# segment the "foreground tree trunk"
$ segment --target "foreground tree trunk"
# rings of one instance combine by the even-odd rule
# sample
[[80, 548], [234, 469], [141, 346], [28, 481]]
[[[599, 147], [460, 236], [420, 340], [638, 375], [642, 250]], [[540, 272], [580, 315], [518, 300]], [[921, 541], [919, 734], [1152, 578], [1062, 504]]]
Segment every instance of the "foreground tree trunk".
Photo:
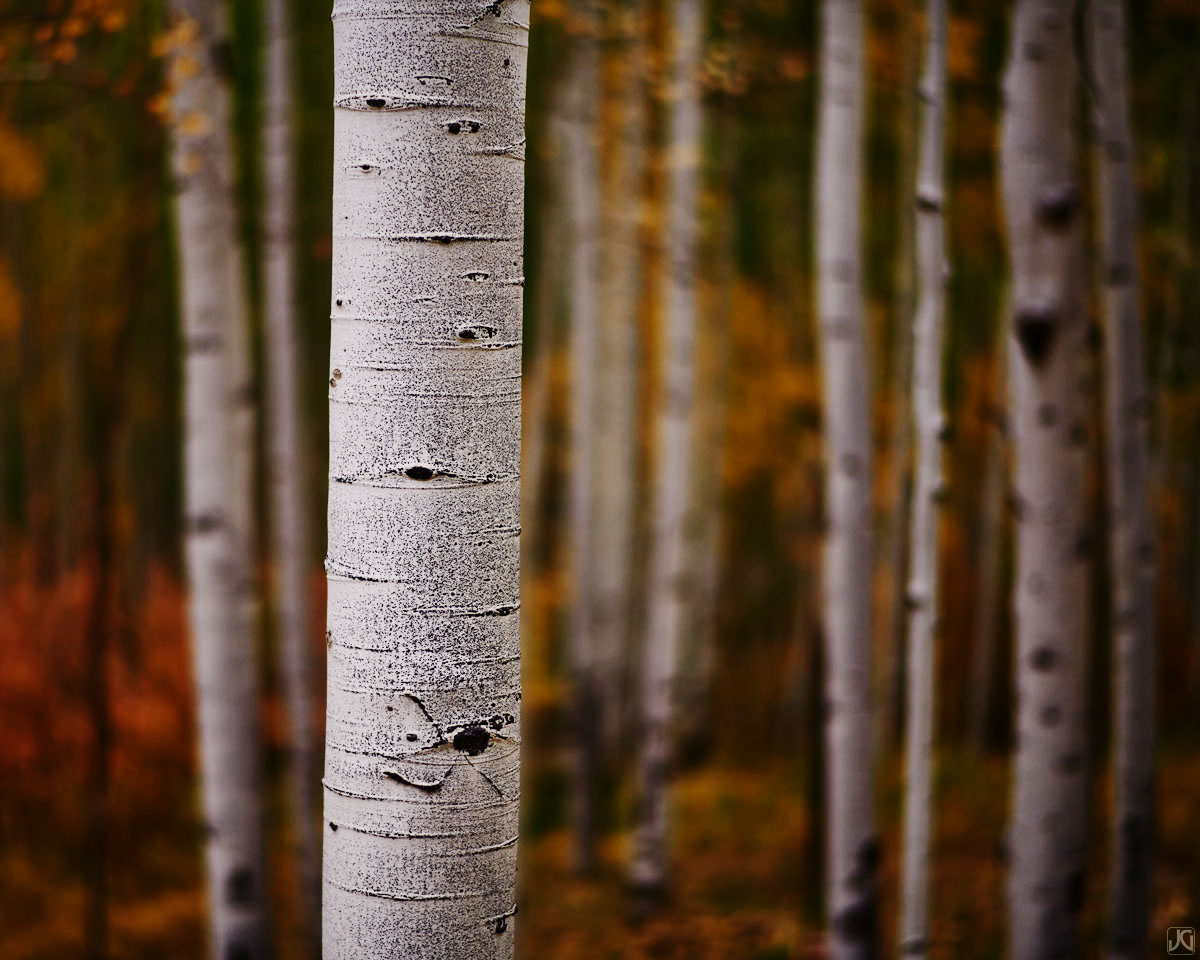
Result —
[[647, 622], [643, 642], [641, 725], [638, 753], [639, 805], [634, 835], [631, 880], [638, 897], [651, 902], [665, 891], [667, 871], [667, 784], [681, 632], [684, 621], [687, 528], [696, 313], [695, 269], [702, 118], [698, 73], [702, 50], [702, 14], [699, 0], [673, 0], [669, 34], [671, 41], [667, 147], [668, 154], [666, 234], [667, 282], [661, 392], [657, 400], [655, 432], [659, 457], [652, 495]]
[[838, 960], [856, 960], [877, 956], [877, 875], [880, 852], [873, 825], [871, 675], [870, 670], [870, 483], [867, 379], [860, 280], [860, 217], [863, 77], [861, 9], [858, 0], [823, 0], [816, 198], [818, 316], [823, 366], [826, 457], [827, 535], [823, 561], [826, 691], [828, 852], [827, 869], [830, 956]]
[[571, 454], [569, 500], [571, 595], [568, 648], [573, 684], [572, 780], [571, 784], [572, 822], [575, 831], [574, 868], [586, 873], [594, 867], [595, 809], [602, 712], [609, 706], [601, 701], [597, 685], [596, 591], [595, 576], [599, 521], [612, 522], [598, 513], [596, 438], [598, 396], [597, 369], [597, 334], [599, 251], [599, 180], [597, 110], [600, 80], [598, 43], [593, 22], [583, 18], [582, 33], [574, 39], [567, 68], [568, 112], [563, 125], [569, 273], [571, 388], [570, 423]]
[[315, 833], [317, 770], [312, 742], [312, 684], [308, 643], [309, 629], [307, 576], [311, 544], [303, 479], [307, 465], [301, 425], [301, 408], [297, 377], [298, 355], [296, 328], [298, 321], [294, 268], [294, 151], [291, 52], [291, 23], [286, 0], [270, 0], [267, 7], [267, 47], [264, 137], [265, 190], [264, 245], [265, 318], [268, 431], [268, 504], [271, 512], [272, 554], [276, 601], [277, 647], [289, 726], [288, 787], [295, 856], [311, 944], [319, 941], [314, 925], [320, 909], [319, 839]]
[[238, 380], [244, 317], [238, 267], [232, 170], [229, 81], [222, 73], [222, 58], [227, 45], [222, 4], [213, 0], [172, 0], [172, 162], [178, 192], [176, 206], [184, 337], [184, 451], [186, 558], [200, 745], [212, 956], [255, 958], [267, 955], [255, 659], [247, 598], [245, 477], [244, 420]]
[[1017, 701], [1017, 746], [1009, 886], [1011, 946], [1014, 960], [1076, 956], [1078, 915], [1083, 906], [1087, 768], [1084, 707], [1090, 539], [1084, 486], [1087, 458], [1086, 326], [1082, 233], [1075, 136], [1075, 77], [1070, 0], [1016, 0], [1007, 74], [1001, 162], [1012, 271], [1013, 345], [1009, 351], [1011, 419], [1015, 444], [1016, 564], [1014, 583]]
[[1137, 218], [1127, 86], [1123, 4], [1117, 0], [1094, 0], [1091, 12], [1091, 36], [1096, 85], [1098, 208], [1100, 213], [1106, 368], [1106, 427], [1114, 652], [1114, 818], [1109, 957], [1118, 960], [1145, 956], [1150, 907], [1153, 824], [1155, 536], [1149, 505], [1150, 468], [1147, 441], [1148, 398], [1146, 385], [1137, 276], [1136, 235]]
[[475, 960], [513, 957], [520, 731], [518, 576], [524, 105], [529, 6], [526, 0], [444, 0], [419, 6], [410, 0], [338, 0], [334, 7], [334, 224], [330, 398], [330, 474], [328, 532], [328, 690], [325, 792], [323, 941], [326, 960]]
[[901, 918], [899, 935], [901, 955], [925, 956], [929, 947], [928, 871], [932, 808], [932, 764], [935, 709], [935, 638], [938, 607], [937, 503], [942, 483], [942, 441], [944, 416], [941, 405], [942, 344], [945, 307], [944, 152], [946, 49], [946, 0], [929, 0], [927, 7], [927, 43], [924, 75], [921, 81], [921, 138], [916, 196], [916, 231], [918, 302], [913, 334], [912, 417], [915, 429], [916, 453], [910, 527], [910, 556], [907, 595], [909, 613], [907, 651], [906, 772]]

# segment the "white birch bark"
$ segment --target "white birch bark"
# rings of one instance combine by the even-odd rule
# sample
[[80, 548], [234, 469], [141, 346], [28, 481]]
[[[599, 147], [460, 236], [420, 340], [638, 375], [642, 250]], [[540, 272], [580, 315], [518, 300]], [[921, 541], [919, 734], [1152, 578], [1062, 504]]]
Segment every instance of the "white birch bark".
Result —
[[524, 102], [529, 14], [528, 0], [337, 0], [334, 7], [334, 193], [328, 545], [328, 690], [325, 788], [323, 943], [325, 959], [475, 960], [513, 957], [520, 725], [518, 577]]
[[610, 149], [615, 153], [601, 228], [599, 299], [595, 358], [599, 388], [596, 396], [593, 596], [597, 694], [601, 740], [607, 757], [619, 750], [629, 634], [636, 464], [640, 269], [640, 222], [645, 153], [645, 115], [642, 79], [644, 12], [641, 0], [634, 0], [629, 11], [614, 11], [620, 26], [617, 34], [615, 76], [619, 116]]
[[863, 81], [862, 16], [859, 0], [823, 0], [816, 198], [818, 316], [824, 377], [827, 535], [822, 566], [826, 653], [827, 814], [829, 818], [827, 864], [830, 957], [840, 960], [874, 957], [877, 949], [876, 877], [880, 852], [873, 825], [871, 672], [870, 667], [870, 488], [868, 391], [860, 278], [860, 227]]
[[926, 11], [926, 60], [919, 92], [921, 103], [921, 137], [915, 200], [918, 300], [913, 329], [912, 414], [916, 450], [910, 525], [909, 577], [906, 589], [908, 616], [905, 752], [906, 771], [901, 910], [899, 940], [902, 956], [926, 956], [929, 948], [928, 864], [931, 844], [932, 774], [936, 684], [935, 645], [938, 605], [937, 504], [942, 485], [942, 444], [944, 416], [941, 404], [946, 262], [943, 210], [947, 16], [945, 0], [928, 0]]
[[172, 0], [172, 163], [177, 189], [176, 209], [184, 333], [184, 451], [186, 559], [198, 720], [210, 922], [210, 956], [223, 960], [266, 956], [265, 899], [257, 714], [256, 659], [250, 630], [245, 547], [247, 530], [245, 420], [240, 374], [244, 369], [244, 310], [238, 266], [230, 125], [230, 89], [222, 60], [227, 48], [223, 5], [215, 0]]
[[648, 598], [643, 650], [641, 724], [638, 734], [638, 769], [639, 803], [633, 841], [631, 881], [639, 895], [652, 900], [664, 892], [667, 874], [667, 785], [680, 644], [687, 600], [685, 543], [687, 531], [696, 313], [695, 285], [699, 171], [702, 125], [699, 79], [703, 24], [700, 0], [673, 0], [669, 21], [670, 52], [667, 149], [668, 155], [666, 231], [667, 277], [662, 384], [654, 415], [659, 458], [652, 492]]
[[581, 33], [574, 38], [567, 70], [567, 112], [563, 125], [569, 271], [570, 357], [571, 368], [570, 421], [569, 538], [572, 593], [569, 622], [568, 652], [572, 678], [572, 743], [571, 816], [575, 839], [575, 868], [585, 873], [594, 867], [595, 798], [601, 704], [597, 683], [595, 553], [599, 515], [595, 511], [596, 485], [597, 353], [599, 246], [599, 166], [597, 154], [597, 108], [600, 78], [598, 45], [593, 22], [579, 11]]
[[1075, 136], [1076, 63], [1071, 44], [1071, 0], [1016, 0], [1006, 80], [1001, 163], [1012, 272], [1013, 344], [1009, 352], [1011, 420], [1015, 445], [1016, 566], [1014, 587], [1017, 701], [1017, 749], [1010, 845], [1011, 864], [1009, 882], [1011, 949], [1014, 960], [1043, 960], [1076, 955], [1077, 922], [1084, 895], [1087, 767], [1084, 714], [1090, 537], [1084, 485], [1087, 460], [1086, 326], [1082, 233]]
[[288, 718], [288, 791], [295, 859], [310, 942], [318, 942], [315, 927], [320, 907], [320, 876], [316, 805], [317, 769], [312, 741], [313, 694], [308, 642], [309, 629], [307, 576], [311, 545], [303, 479], [306, 468], [297, 367], [299, 361], [296, 331], [298, 316], [294, 268], [294, 148], [291, 55], [291, 23], [288, 0], [269, 0], [266, 11], [266, 69], [263, 146], [266, 202], [263, 231], [268, 432], [267, 461], [279, 666]]
[[1153, 830], [1155, 537], [1149, 502], [1151, 470], [1147, 442], [1148, 399], [1141, 332], [1136, 246], [1137, 213], [1127, 86], [1124, 10], [1120, 0], [1093, 0], [1091, 11], [1091, 43], [1095, 77], [1097, 141], [1096, 160], [1105, 326], [1107, 466], [1114, 645], [1114, 807], [1109, 958], [1127, 960], [1145, 955], [1151, 891]]

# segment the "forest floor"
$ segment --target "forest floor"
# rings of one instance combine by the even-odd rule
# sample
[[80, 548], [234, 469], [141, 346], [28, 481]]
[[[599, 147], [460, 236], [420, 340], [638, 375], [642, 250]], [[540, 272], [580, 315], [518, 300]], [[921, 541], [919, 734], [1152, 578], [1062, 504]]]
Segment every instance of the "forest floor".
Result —
[[[812, 853], [814, 837], [797, 776], [706, 768], [680, 777], [674, 792], [675, 829], [671, 896], [658, 912], [639, 919], [627, 898], [622, 873], [625, 852], [622, 837], [611, 835], [601, 844], [601, 864], [594, 877], [576, 878], [568, 868], [570, 835], [558, 826], [524, 842], [521, 863], [522, 906], [517, 927], [522, 960], [815, 960], [824, 956], [820, 938], [819, 865]], [[1004, 951], [1003, 829], [1007, 794], [1006, 761], [947, 756], [941, 764], [932, 900], [935, 916], [933, 957], [947, 960], [1000, 960]], [[112, 960], [198, 960], [203, 954], [203, 900], [188, 842], [164, 848], [162, 836], [153, 848], [136, 854], [154, 861], [134, 875], [117, 866], [111, 920]], [[54, 884], [37, 863], [37, 849], [6, 829], [0, 858], [0, 956], [7, 960], [53, 960], [82, 955], [84, 888], [69, 872]], [[1195, 801], [1200, 775], [1200, 756], [1175, 754], [1162, 764], [1160, 778], [1160, 833], [1154, 936], [1163, 936], [1168, 925], [1200, 923], [1200, 806]], [[898, 877], [899, 778], [887, 772], [880, 793], [885, 848], [880, 876], [884, 918], [894, 917]], [[302, 957], [290, 874], [276, 870], [274, 897], [282, 960]], [[1099, 956], [1105, 869], [1105, 845], [1096, 844], [1091, 863], [1084, 957]], [[1099, 787], [1094, 806], [1094, 836], [1103, 837], [1103, 787]], [[885, 924], [885, 942], [891, 942], [893, 929]]]

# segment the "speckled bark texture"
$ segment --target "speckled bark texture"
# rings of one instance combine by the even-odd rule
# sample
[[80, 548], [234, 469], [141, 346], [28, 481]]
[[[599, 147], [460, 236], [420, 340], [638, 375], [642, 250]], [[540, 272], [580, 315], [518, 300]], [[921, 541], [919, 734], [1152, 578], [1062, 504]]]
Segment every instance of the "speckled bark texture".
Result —
[[909, 577], [907, 587], [908, 628], [905, 765], [906, 769], [901, 912], [899, 938], [901, 956], [925, 956], [929, 945], [929, 853], [931, 841], [933, 736], [935, 713], [935, 643], [938, 612], [937, 505], [942, 484], [942, 443], [944, 420], [941, 402], [941, 380], [946, 271], [943, 210], [946, 47], [946, 0], [929, 0], [926, 7], [926, 63], [920, 84], [921, 130], [915, 202], [918, 299], [913, 331], [912, 416], [916, 449], [910, 522]]
[[529, 8], [526, 0], [340, 0], [334, 6], [335, 132], [328, 540], [328, 691], [325, 790], [323, 943], [325, 960], [477, 960], [513, 957], [520, 725], [520, 677], [518, 612], [520, 385], [525, 81]]
[[172, 166], [177, 187], [176, 212], [183, 322], [185, 555], [197, 706], [210, 925], [210, 955], [217, 960], [266, 957], [264, 882], [257, 715], [256, 659], [250, 627], [245, 552], [247, 531], [245, 421], [240, 378], [246, 353], [236, 238], [224, 6], [217, 0], [173, 0], [170, 51]]
[[1145, 955], [1152, 879], [1155, 651], [1154, 647], [1155, 543], [1149, 500], [1150, 475], [1147, 436], [1149, 406], [1141, 331], [1136, 245], [1137, 212], [1127, 86], [1124, 11], [1120, 0], [1091, 0], [1091, 50], [1095, 81], [1096, 165], [1101, 242], [1106, 378], [1106, 429], [1109, 509], [1111, 593], [1115, 664], [1113, 856], [1109, 956], [1112, 960], [1131, 960]]
[[640, 798], [633, 841], [631, 882], [640, 895], [655, 898], [664, 890], [667, 868], [667, 783], [680, 642], [687, 599], [685, 543], [687, 531], [696, 312], [695, 277], [699, 174], [702, 116], [698, 73], [702, 47], [702, 14], [699, 0], [673, 0], [670, 9], [670, 86], [668, 95], [667, 184], [667, 280], [662, 380], [655, 413], [655, 431], [659, 460], [653, 483], [647, 621], [643, 638], [642, 695], [637, 767]]
[[858, 0], [823, 0], [821, 11], [820, 93], [815, 194], [819, 339], [824, 377], [827, 536], [823, 561], [823, 593], [826, 658], [827, 809], [829, 818], [827, 868], [830, 956], [836, 960], [863, 960], [877, 955], [877, 875], [880, 852], [873, 826], [872, 719], [870, 696], [870, 480], [867, 383], [860, 268], [863, 69], [861, 8]]
[[309, 665], [309, 594], [306, 581], [312, 559], [303, 479], [307, 465], [301, 428], [296, 329], [298, 318], [295, 288], [293, 234], [293, 113], [289, 0], [270, 0], [267, 6], [267, 64], [263, 149], [265, 173], [264, 259], [267, 402], [267, 468], [277, 626], [276, 645], [288, 717], [289, 739], [289, 795], [294, 855], [305, 905], [306, 934], [316, 954], [320, 895], [319, 845], [316, 832], [318, 772], [312, 744], [312, 672]]
[[1082, 232], [1076, 146], [1076, 62], [1071, 40], [1073, 0], [1016, 0], [1006, 78], [1001, 164], [1012, 273], [1012, 341], [1009, 351], [1011, 421], [1015, 446], [1016, 557], [1014, 590], [1017, 703], [1014, 796], [1010, 840], [1010, 926], [1012, 960], [1054, 960], [1078, 955], [1077, 923], [1084, 900], [1087, 766], [1084, 706], [1088, 594], [1091, 548], [1084, 480], [1087, 463], [1088, 380]]

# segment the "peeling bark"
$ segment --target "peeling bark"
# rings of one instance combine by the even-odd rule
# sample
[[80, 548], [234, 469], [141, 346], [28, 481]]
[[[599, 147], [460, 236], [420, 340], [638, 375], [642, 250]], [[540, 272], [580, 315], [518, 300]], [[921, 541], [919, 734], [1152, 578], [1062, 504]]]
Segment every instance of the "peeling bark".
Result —
[[1038, 960], [1076, 955], [1078, 918], [1082, 906], [1086, 832], [1086, 746], [1084, 714], [1089, 563], [1076, 549], [1089, 521], [1084, 494], [1087, 448], [1072, 437], [1088, 412], [1082, 223], [1078, 202], [1075, 127], [1076, 64], [1071, 47], [1071, 0], [1016, 0], [1006, 79], [1001, 164], [1012, 271], [1013, 349], [1009, 350], [1010, 403], [1015, 449], [1015, 493], [1022, 507], [1016, 520], [1015, 610], [1017, 705], [1017, 733], [1009, 888], [1011, 944], [1013, 960]]
[[184, 339], [184, 452], [185, 548], [198, 720], [210, 919], [210, 952], [216, 960], [265, 957], [267, 948], [260, 783], [256, 659], [250, 621], [247, 560], [249, 465], [244, 299], [241, 290], [233, 192], [229, 85], [221, 55], [227, 42], [222, 4], [210, 0], [172, 0], [170, 83], [172, 94], [172, 165], [178, 191], [176, 201]]
[[1124, 10], [1119, 0], [1093, 0], [1090, 11], [1091, 45], [1096, 85], [1096, 160], [1102, 267], [1106, 378], [1106, 426], [1114, 652], [1114, 765], [1113, 864], [1110, 890], [1111, 918], [1108, 953], [1111, 960], [1132, 960], [1145, 955], [1150, 909], [1153, 835], [1155, 539], [1149, 504], [1151, 472], [1147, 439], [1148, 399], [1142, 340], [1136, 248], [1137, 211], [1127, 87]]
[[446, 0], [420, 7], [407, 0], [339, 0], [334, 5], [335, 144], [328, 546], [328, 690], [325, 789], [323, 943], [326, 960], [401, 958], [408, 960], [512, 960], [520, 742], [519, 495], [524, 106], [529, 7], [526, 0]]
[[879, 849], [873, 824], [870, 592], [871, 557], [868, 393], [860, 270], [863, 71], [862, 16], [859, 0], [823, 0], [821, 11], [820, 89], [816, 199], [818, 320], [824, 379], [827, 535], [823, 561], [823, 594], [825, 630], [828, 846], [827, 869], [830, 956], [837, 960], [865, 960], [878, 954], [877, 880]]
[[932, 775], [936, 682], [936, 640], [939, 593], [938, 577], [937, 500], [943, 483], [942, 448], [944, 417], [941, 402], [946, 263], [944, 217], [944, 150], [947, 10], [945, 0], [927, 0], [926, 63], [920, 85], [921, 113], [921, 139], [916, 194], [916, 231], [918, 299], [913, 334], [912, 416], [915, 428], [916, 454], [911, 508], [909, 578], [906, 590], [908, 601], [907, 678], [905, 745], [906, 774], [901, 912], [899, 938], [902, 956], [926, 956], [930, 941], [928, 897], [932, 807]]
[[633, 843], [631, 882], [642, 897], [657, 898], [665, 889], [667, 874], [667, 787], [680, 645], [687, 599], [685, 546], [687, 537], [696, 314], [695, 282], [700, 148], [703, 123], [698, 74], [702, 50], [703, 20], [699, 0], [674, 0], [671, 8], [667, 154], [667, 281], [661, 391], [654, 416], [659, 458], [652, 494], [648, 600], [643, 652], [641, 726], [638, 757], [639, 805]]

